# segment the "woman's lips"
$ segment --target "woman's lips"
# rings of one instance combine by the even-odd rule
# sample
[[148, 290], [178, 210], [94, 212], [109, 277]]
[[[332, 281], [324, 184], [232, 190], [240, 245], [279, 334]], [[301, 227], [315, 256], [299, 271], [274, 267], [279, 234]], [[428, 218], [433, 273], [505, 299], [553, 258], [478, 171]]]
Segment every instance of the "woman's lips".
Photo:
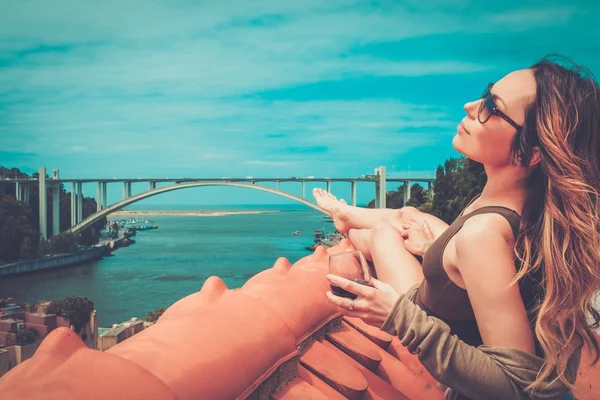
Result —
[[465, 133], [469, 135], [470, 135], [469, 131], [466, 128], [462, 122], [459, 125], [459, 130], [461, 130]]

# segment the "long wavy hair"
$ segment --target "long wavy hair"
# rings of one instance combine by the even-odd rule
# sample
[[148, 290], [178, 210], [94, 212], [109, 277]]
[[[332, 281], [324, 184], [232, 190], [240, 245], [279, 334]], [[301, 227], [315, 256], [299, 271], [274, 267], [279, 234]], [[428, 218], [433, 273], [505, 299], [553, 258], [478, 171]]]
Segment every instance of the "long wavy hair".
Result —
[[527, 109], [524, 129], [515, 136], [511, 151], [514, 161], [524, 167], [529, 165], [537, 145], [541, 159], [529, 177], [529, 191], [524, 205], [520, 232], [515, 250], [522, 264], [515, 281], [532, 274], [539, 276], [540, 295], [534, 313], [534, 331], [545, 358], [545, 363], [536, 380], [528, 389], [535, 390], [547, 379], [560, 380], [569, 388], [574, 388], [565, 375], [568, 360], [581, 344], [585, 343], [594, 356], [594, 365], [600, 357], [600, 347], [594, 331], [600, 324], [600, 313], [594, 309], [594, 302], [600, 287], [600, 221], [599, 217], [600, 159], [600, 90], [597, 82], [589, 71], [562, 57], [569, 65], [563, 66], [554, 61], [557, 56], [548, 56], [530, 67], [535, 77], [537, 88], [536, 100]]

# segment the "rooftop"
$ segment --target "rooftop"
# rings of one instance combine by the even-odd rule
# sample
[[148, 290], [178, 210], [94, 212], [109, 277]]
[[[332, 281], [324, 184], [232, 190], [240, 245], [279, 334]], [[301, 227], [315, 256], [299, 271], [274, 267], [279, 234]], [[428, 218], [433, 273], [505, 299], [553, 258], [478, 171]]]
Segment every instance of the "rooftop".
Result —
[[98, 336], [104, 336], [117, 335], [126, 329], [136, 324], [144, 323], [142, 320], [137, 320], [135, 317], [130, 320], [119, 324], [115, 324], [110, 328], [98, 328]]
[[[10, 398], [36, 398], [43, 394], [48, 399], [61, 399], [67, 396], [94, 399], [117, 398], [142, 399], [196, 399], [200, 398], [233, 399], [243, 398], [258, 399], [442, 399], [443, 395], [430, 375], [396, 338], [357, 319], [343, 318], [325, 296], [327, 289], [327, 251], [320, 246], [315, 252], [292, 265], [282, 257], [272, 267], [254, 276], [240, 289], [229, 290], [219, 277], [210, 277], [201, 290], [182, 299], [170, 307], [155, 324], [104, 352], [88, 349], [74, 333], [66, 328], [58, 328], [46, 338], [32, 359], [12, 370], [0, 380], [0, 391]], [[579, 399], [600, 399], [600, 367], [591, 368], [585, 354], [577, 383]], [[22, 385], [32, 375], [37, 376], [35, 385]], [[332, 252], [350, 247], [345, 239]], [[68, 382], [65, 386], [55, 387], [57, 381]]]
[[24, 320], [20, 319], [7, 318], [3, 318], [1, 322], [14, 323], [24, 322]]

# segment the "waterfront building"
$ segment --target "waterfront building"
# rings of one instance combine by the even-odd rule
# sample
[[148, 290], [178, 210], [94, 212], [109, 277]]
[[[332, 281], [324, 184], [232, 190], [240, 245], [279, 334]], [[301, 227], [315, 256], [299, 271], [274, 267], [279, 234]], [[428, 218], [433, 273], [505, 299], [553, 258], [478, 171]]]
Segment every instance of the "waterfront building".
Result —
[[115, 324], [110, 328], [98, 328], [97, 349], [99, 350], [104, 351], [140, 332], [145, 328], [144, 321], [132, 317], [130, 320], [119, 324]]
[[[39, 345], [48, 334], [58, 327], [67, 327], [72, 329], [69, 320], [57, 315], [46, 313], [49, 302], [44, 302], [38, 305], [36, 312], [25, 312], [21, 306], [9, 302], [4, 307], [0, 308], [0, 377], [20, 363], [32, 357]], [[96, 349], [97, 341], [97, 317], [95, 309], [91, 314], [89, 322], [79, 332], [80, 337], [89, 348]], [[24, 345], [17, 344], [17, 332], [24, 330], [35, 330], [36, 336], [35, 342]]]

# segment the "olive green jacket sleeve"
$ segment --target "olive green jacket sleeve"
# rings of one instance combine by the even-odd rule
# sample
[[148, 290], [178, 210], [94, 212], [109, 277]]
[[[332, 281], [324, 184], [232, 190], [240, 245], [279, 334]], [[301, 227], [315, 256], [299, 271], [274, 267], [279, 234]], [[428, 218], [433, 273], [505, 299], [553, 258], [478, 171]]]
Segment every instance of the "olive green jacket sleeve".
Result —
[[[567, 389], [559, 380], [548, 383], [533, 393], [523, 390], [534, 381], [545, 360], [532, 354], [516, 349], [483, 345], [478, 347], [474, 347], [465, 343], [450, 333], [450, 327], [438, 318], [428, 316], [422, 309], [410, 301], [406, 295], [402, 295], [380, 329], [399, 337], [401, 343], [413, 354], [417, 354], [420, 361], [433, 377], [448, 388], [445, 394], [446, 399], [562, 399]], [[575, 381], [581, 354], [580, 346], [569, 361], [566, 377], [571, 383]]]

